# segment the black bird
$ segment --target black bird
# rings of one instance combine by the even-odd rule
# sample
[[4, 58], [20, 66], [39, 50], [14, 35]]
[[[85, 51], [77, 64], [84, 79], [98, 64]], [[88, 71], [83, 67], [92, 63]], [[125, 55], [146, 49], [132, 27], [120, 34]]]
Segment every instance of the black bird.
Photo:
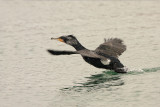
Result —
[[127, 71], [127, 70], [122, 63], [118, 60], [118, 56], [120, 56], [126, 49], [126, 45], [124, 45], [122, 40], [117, 38], [113, 38], [107, 39], [109, 40], [104, 39], [104, 43], [99, 46], [99, 47], [94, 50], [89, 50], [87, 49], [79, 43], [75, 36], [71, 35], [66, 35], [68, 36], [62, 36], [58, 38], [51, 38], [51, 40], [57, 40], [61, 42], [63, 42], [74, 47], [77, 50], [75, 51], [65, 51], [49, 50], [47, 51], [53, 55], [67, 55], [76, 54], [80, 54], [86, 62], [98, 68], [102, 68], [105, 69], [114, 70], [115, 72], [122, 73], [126, 73]]

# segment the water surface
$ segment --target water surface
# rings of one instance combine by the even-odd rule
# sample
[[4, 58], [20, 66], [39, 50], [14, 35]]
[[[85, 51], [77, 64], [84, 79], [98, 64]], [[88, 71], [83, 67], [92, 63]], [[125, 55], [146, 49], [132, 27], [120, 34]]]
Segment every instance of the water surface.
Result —
[[[160, 78], [160, 62], [159, 58], [160, 48], [160, 40], [159, 36], [160, 22], [160, 5], [159, 1], [143, 1], [69, 1], [33, 0], [1, 0], [0, 3], [0, 94], [0, 107], [107, 107], [105, 106], [114, 107], [156, 107], [160, 106]], [[95, 68], [83, 61], [80, 55], [64, 56], [52, 56], [46, 52], [47, 49], [68, 50], [75, 50], [71, 47], [59, 42], [50, 40], [51, 37], [58, 37], [66, 34], [74, 34], [83, 45], [89, 49], [94, 49], [103, 42], [103, 38], [117, 37], [123, 39], [127, 46], [127, 50], [120, 58], [121, 62], [131, 70], [128, 74], [119, 74], [101, 69]]]

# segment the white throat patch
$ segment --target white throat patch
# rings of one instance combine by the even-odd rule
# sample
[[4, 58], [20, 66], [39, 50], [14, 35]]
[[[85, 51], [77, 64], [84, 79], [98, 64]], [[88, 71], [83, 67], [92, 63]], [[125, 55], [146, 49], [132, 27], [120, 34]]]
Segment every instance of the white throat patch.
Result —
[[101, 60], [101, 63], [105, 65], [109, 65], [111, 61], [110, 59], [104, 59], [106, 60]]

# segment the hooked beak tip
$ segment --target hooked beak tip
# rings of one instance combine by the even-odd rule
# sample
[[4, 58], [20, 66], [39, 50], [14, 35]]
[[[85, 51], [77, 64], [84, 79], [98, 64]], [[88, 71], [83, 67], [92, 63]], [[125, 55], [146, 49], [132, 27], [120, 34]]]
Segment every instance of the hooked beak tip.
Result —
[[51, 40], [57, 40], [61, 42], [64, 42], [64, 40], [60, 38], [51, 38]]

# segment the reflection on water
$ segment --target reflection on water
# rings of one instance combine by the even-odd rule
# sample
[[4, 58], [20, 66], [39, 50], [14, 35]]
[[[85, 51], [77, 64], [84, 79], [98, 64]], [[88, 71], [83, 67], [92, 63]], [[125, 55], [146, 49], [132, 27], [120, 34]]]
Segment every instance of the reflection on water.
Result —
[[89, 77], [84, 77], [88, 79], [86, 82], [82, 83], [77, 83], [80, 85], [71, 87], [61, 89], [61, 90], [66, 91], [72, 90], [80, 92], [78, 91], [90, 91], [99, 89], [104, 88], [108, 88], [112, 86], [119, 86], [124, 85], [124, 83], [120, 76], [124, 74], [119, 74], [115, 72], [111, 71], [103, 71], [102, 73], [94, 75], [92, 75]]
[[85, 91], [89, 92], [90, 91], [99, 89], [104, 88], [108, 88], [112, 86], [121, 86], [125, 84], [125, 82], [120, 78], [123, 76], [131, 75], [135, 75], [151, 72], [156, 72], [160, 70], [160, 67], [155, 67], [157, 68], [147, 68], [139, 70], [131, 70], [126, 74], [120, 74], [113, 71], [103, 71], [102, 73], [94, 75], [92, 75], [89, 77], [84, 77], [88, 79], [86, 82], [82, 83], [78, 83], [79, 85], [77, 86], [69, 87], [61, 89], [63, 91], [74, 91], [78, 92]]
[[[107, 105], [116, 105], [116, 107], [119, 107], [119, 105], [138, 104], [138, 107], [143, 104], [144, 106], [144, 102], [153, 99], [149, 96], [154, 96], [158, 97], [157, 93], [159, 89], [157, 81], [153, 83], [153, 80], [157, 80], [159, 76], [160, 67], [155, 67], [157, 68], [147, 68], [139, 70], [131, 70], [127, 72], [129, 73], [123, 74], [119, 74], [115, 72], [111, 71], [103, 71], [102, 73], [90, 76], [84, 78], [87, 78], [86, 82], [80, 83], [76, 84], [73, 86], [61, 89], [59, 94], [55, 97], [56, 101], [53, 101], [53, 102], [50, 107], [54, 107], [52, 106], [59, 107], [63, 106], [62, 107], [67, 105], [68, 107], [72, 106], [83, 107], [87, 105], [89, 105], [89, 107], [96, 107], [97, 103], [104, 107]], [[157, 105], [158, 101], [157, 97], [153, 102], [153, 103]], [[153, 76], [153, 75], [157, 74], [157, 77]], [[147, 81], [147, 79], [151, 80], [152, 81]], [[147, 105], [147, 103], [145, 107], [149, 107]], [[153, 85], [151, 87], [150, 83], [151, 84]], [[154, 89], [156, 90], [151, 90]]]

